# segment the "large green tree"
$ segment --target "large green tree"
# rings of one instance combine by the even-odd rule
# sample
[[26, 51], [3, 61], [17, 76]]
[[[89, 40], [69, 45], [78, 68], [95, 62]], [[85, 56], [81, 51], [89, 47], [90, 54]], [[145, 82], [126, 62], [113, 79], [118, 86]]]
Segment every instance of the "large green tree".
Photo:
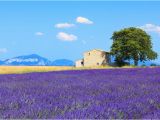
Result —
[[126, 60], [134, 60], [134, 65], [138, 66], [138, 61], [144, 62], [145, 61], [149, 60], [153, 60], [157, 58], [157, 53], [152, 50], [152, 44], [150, 35], [149, 35], [143, 30], [138, 28], [130, 27], [131, 28], [126, 28], [116, 32], [114, 32], [111, 39], [113, 40], [113, 43], [111, 47], [111, 53], [114, 57], [115, 55], [115, 61], [119, 64], [123, 63]]

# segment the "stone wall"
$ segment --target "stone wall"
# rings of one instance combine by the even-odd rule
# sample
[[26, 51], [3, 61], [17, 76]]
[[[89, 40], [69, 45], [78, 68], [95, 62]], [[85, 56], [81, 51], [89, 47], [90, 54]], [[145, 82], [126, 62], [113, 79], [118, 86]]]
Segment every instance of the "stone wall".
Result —
[[110, 63], [108, 62], [110, 61], [109, 58], [110, 60], [109, 56], [110, 55], [105, 52], [106, 51], [93, 50], [91, 51], [85, 52], [84, 55], [84, 65], [85, 67], [94, 66], [104, 66]]
[[77, 60], [76, 63], [76, 67], [83, 67], [84, 66], [84, 62], [82, 58], [81, 60]]

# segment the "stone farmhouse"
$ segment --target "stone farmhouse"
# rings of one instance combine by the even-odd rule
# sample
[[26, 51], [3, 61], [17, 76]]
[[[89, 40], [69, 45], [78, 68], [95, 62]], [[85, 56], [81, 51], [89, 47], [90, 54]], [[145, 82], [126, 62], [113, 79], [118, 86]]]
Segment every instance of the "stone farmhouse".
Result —
[[83, 57], [85, 58], [76, 61], [75, 63], [76, 67], [89, 67], [100, 66], [104, 66], [109, 65], [111, 60], [110, 59], [110, 53], [102, 50], [96, 49], [91, 50], [86, 52], [84, 52]]

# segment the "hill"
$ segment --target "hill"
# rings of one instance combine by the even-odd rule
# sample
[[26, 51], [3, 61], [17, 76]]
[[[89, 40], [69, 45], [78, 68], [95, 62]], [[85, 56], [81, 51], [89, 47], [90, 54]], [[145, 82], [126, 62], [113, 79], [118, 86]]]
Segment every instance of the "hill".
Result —
[[58, 59], [54, 61], [51, 61], [46, 58], [40, 56], [36, 54], [33, 54], [29, 55], [25, 55], [12, 58], [4, 60], [5, 61], [0, 61], [0, 65], [11, 66], [74, 66], [74, 62], [70, 60], [64, 59]]

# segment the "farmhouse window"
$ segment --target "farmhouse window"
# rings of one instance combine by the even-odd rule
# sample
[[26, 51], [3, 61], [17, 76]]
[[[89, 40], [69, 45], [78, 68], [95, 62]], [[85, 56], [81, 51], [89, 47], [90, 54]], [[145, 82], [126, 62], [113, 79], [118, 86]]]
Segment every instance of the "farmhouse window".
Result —
[[81, 64], [82, 65], [85, 63], [82, 61]]

